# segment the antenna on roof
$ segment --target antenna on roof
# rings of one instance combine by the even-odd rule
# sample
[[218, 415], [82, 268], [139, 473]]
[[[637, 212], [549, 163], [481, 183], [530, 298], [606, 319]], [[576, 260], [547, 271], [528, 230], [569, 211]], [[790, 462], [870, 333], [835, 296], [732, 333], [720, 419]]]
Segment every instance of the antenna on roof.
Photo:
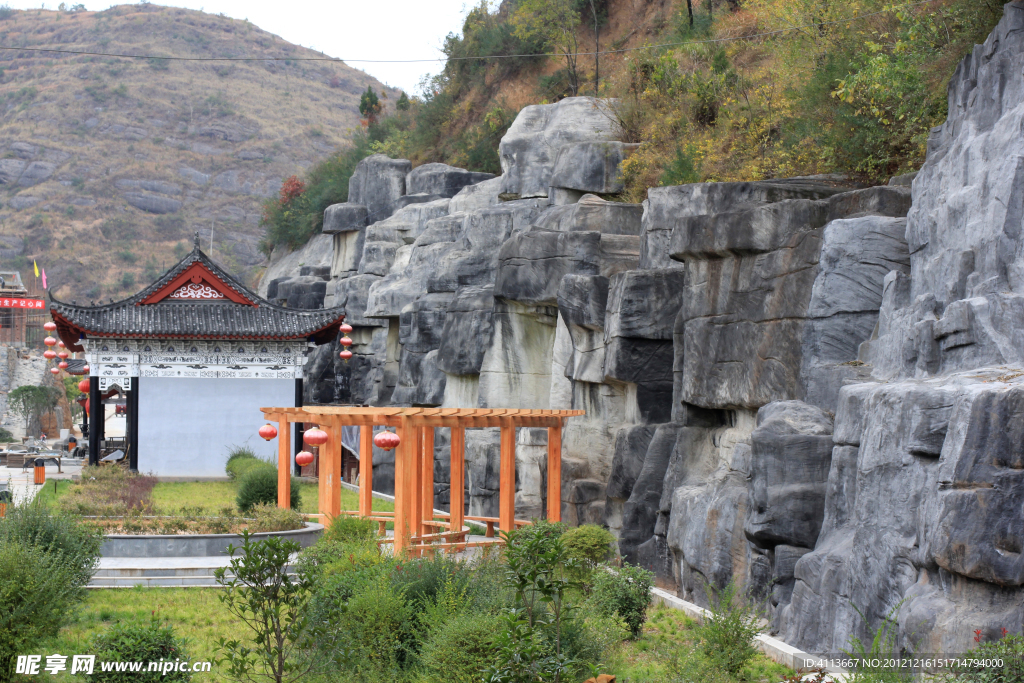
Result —
[[194, 234], [194, 247], [197, 249], [201, 248], [200, 247], [200, 242], [199, 231], [195, 231]]

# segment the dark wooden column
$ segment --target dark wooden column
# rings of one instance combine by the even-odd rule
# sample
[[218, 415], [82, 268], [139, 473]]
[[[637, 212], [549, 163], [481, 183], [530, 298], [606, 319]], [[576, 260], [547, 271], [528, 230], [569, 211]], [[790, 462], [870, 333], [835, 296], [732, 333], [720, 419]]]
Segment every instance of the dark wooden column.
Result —
[[90, 410], [89, 453], [89, 464], [94, 465], [98, 464], [100, 443], [103, 437], [103, 408], [101, 395], [99, 387], [99, 377], [94, 376], [90, 378], [90, 390], [89, 394]]
[[[303, 441], [304, 425], [300, 422], [296, 422], [294, 432], [294, 448], [293, 455], [303, 450]], [[295, 385], [294, 407], [303, 407], [303, 378], [295, 378]], [[294, 470], [296, 476], [301, 476], [301, 466], [295, 463]]]
[[129, 390], [126, 397], [127, 401], [127, 443], [129, 459], [129, 467], [132, 472], [138, 472], [138, 450], [139, 446], [138, 429], [139, 401], [139, 377], [133, 377], [129, 379]]

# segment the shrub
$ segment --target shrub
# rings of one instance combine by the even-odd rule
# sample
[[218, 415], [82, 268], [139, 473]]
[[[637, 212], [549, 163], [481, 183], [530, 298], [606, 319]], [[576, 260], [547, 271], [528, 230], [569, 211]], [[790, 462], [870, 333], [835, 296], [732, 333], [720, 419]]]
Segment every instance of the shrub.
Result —
[[235, 447], [230, 450], [228, 460], [226, 461], [225, 468], [227, 475], [232, 479], [237, 479], [250, 467], [259, 463], [265, 462], [257, 457], [253, 451], [246, 447]]
[[256, 504], [250, 510], [250, 514], [253, 518], [253, 522], [249, 526], [250, 530], [256, 533], [286, 531], [302, 528], [304, 523], [302, 515], [294, 509], [283, 509], [278, 507], [274, 504]]
[[483, 673], [495, 658], [497, 633], [502, 629], [502, 619], [496, 615], [484, 613], [459, 615], [434, 632], [424, 644], [421, 655], [422, 664], [430, 676], [429, 680], [442, 680], [454, 683], [476, 683], [481, 680]]
[[394, 588], [386, 576], [380, 576], [357, 591], [348, 602], [339, 631], [349, 647], [351, 659], [347, 664], [357, 672], [380, 676], [393, 675], [406, 666], [411, 660], [417, 648], [417, 639], [421, 631], [417, 627], [414, 610], [402, 590]]
[[102, 532], [84, 525], [69, 515], [53, 512], [43, 505], [22, 504], [8, 507], [7, 516], [0, 520], [0, 542], [9, 542], [36, 547], [47, 555], [60, 558], [61, 565], [71, 569], [73, 585], [80, 590], [89, 582], [98, 560], [103, 539]]
[[[79, 581], [81, 567], [69, 560], [69, 555], [47, 553], [40, 547], [23, 543], [8, 537], [0, 539], [0, 680], [9, 680], [14, 671], [15, 658], [36, 644], [40, 639], [54, 636], [67, 621], [82, 593]], [[4, 520], [0, 528], [7, 526]]]
[[148, 512], [151, 508], [151, 492], [156, 483], [155, 477], [131, 473], [120, 467], [89, 467], [83, 469], [80, 481], [72, 485], [64, 496], [59, 499], [58, 506], [63, 511], [84, 515], [119, 516], [131, 512]]
[[1002, 667], [964, 667], [948, 673], [941, 680], [948, 683], [1012, 683], [1024, 680], [1024, 637], [1016, 634], [1003, 635], [1000, 640], [983, 643], [969, 652], [968, 657], [973, 660], [1000, 659], [1004, 662]]
[[743, 596], [738, 595], [734, 584], [731, 583], [716, 593], [711, 587], [707, 588], [709, 599], [711, 603], [710, 615], [705, 618], [698, 631], [700, 642], [700, 652], [710, 663], [734, 675], [740, 672], [747, 663], [755, 656], [757, 651], [754, 647], [754, 640], [764, 629], [760, 624], [760, 610], [754, 606]]
[[[260, 504], [277, 505], [277, 489], [278, 473], [275, 467], [265, 462], [249, 469], [240, 477], [238, 487], [237, 504], [240, 511], [247, 514], [254, 505]], [[299, 507], [300, 502], [298, 482], [293, 478], [290, 495], [290, 505], [293, 510]]]
[[360, 517], [342, 515], [332, 521], [322, 537], [324, 541], [343, 542], [348, 542], [352, 541], [359, 542], [369, 539], [375, 539], [377, 535], [378, 522]]
[[592, 600], [600, 613], [606, 616], [617, 615], [626, 623], [633, 639], [640, 637], [646, 618], [646, 612], [651, 602], [650, 590], [653, 584], [653, 574], [643, 568], [626, 564], [616, 572], [608, 571], [596, 572]]
[[561, 540], [565, 547], [567, 556], [577, 561], [581, 570], [579, 579], [587, 579], [597, 565], [605, 561], [612, 555], [615, 538], [607, 529], [594, 525], [586, 524], [568, 530], [562, 535]]
[[[172, 626], [160, 624], [154, 620], [148, 624], [125, 622], [120, 622], [93, 637], [91, 652], [97, 656], [97, 660], [127, 662], [138, 661], [147, 662], [185, 660], [190, 660], [185, 641], [176, 637]], [[156, 682], [169, 681], [185, 682], [193, 680], [191, 671], [147, 672], [129, 672], [101, 671], [98, 666], [88, 680], [98, 683], [127, 683], [131, 681]]]

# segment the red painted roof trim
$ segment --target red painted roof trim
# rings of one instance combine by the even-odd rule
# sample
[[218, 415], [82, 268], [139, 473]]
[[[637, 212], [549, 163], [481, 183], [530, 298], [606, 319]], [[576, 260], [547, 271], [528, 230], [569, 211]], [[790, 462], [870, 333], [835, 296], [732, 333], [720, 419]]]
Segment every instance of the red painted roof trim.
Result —
[[196, 261], [171, 281], [142, 300], [135, 305], [154, 304], [166, 299], [179, 288], [189, 282], [201, 283], [205, 281], [207, 285], [221, 293], [225, 298], [236, 303], [259, 307], [256, 303], [236, 291], [200, 262]]

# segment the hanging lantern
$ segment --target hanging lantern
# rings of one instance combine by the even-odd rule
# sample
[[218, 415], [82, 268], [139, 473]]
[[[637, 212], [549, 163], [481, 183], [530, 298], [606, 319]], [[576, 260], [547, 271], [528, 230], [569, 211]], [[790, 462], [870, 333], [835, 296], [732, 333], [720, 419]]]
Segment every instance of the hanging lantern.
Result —
[[266, 424], [258, 430], [259, 435], [267, 441], [268, 441], [274, 438], [278, 435], [278, 431], [272, 424]]
[[324, 444], [328, 441], [328, 434], [318, 427], [313, 429], [304, 431], [303, 441], [311, 446], [320, 446]]
[[54, 368], [50, 368], [50, 372], [54, 375], [57, 375], [60, 371], [60, 369], [56, 367], [52, 367]]
[[47, 349], [43, 354], [44, 358], [48, 359], [46, 360], [51, 360], [57, 357], [57, 354], [53, 351], [51, 349]]
[[344, 360], [350, 359], [353, 355], [352, 351], [351, 351], [346, 348], [339, 353], [339, 357]]
[[353, 344], [353, 340], [347, 336], [343, 336], [339, 341], [341, 345], [347, 348]]
[[347, 323], [343, 323], [339, 328], [341, 332], [345, 335], [353, 331], [353, 327]]
[[62, 361], [58, 363], [58, 368], [64, 370], [68, 369], [68, 364], [67, 362], [62, 360]]
[[62, 350], [62, 351], [58, 352], [56, 355], [63, 360], [65, 360], [71, 355], [67, 352]]
[[60, 348], [66, 348], [65, 344], [62, 340], [58, 340], [57, 345]]
[[47, 336], [43, 341], [43, 342], [46, 346], [51, 347], [57, 344], [57, 340], [51, 336]]
[[385, 430], [385, 431], [379, 433], [373, 438], [374, 445], [383, 450], [388, 451], [395, 449], [400, 443], [400, 438], [396, 433]]
[[314, 459], [313, 454], [307, 451], [301, 451], [296, 454], [295, 462], [300, 466], [306, 466], [312, 463]]
[[90, 367], [89, 365], [85, 365], [83, 368], [83, 372], [87, 375], [90, 371]]
[[82, 379], [78, 384], [78, 388], [80, 392], [85, 393], [89, 393], [91, 385], [90, 379]]
[[56, 330], [56, 325], [54, 322], [50, 321], [45, 323], [44, 322], [43, 328], [48, 332], [52, 332]]

